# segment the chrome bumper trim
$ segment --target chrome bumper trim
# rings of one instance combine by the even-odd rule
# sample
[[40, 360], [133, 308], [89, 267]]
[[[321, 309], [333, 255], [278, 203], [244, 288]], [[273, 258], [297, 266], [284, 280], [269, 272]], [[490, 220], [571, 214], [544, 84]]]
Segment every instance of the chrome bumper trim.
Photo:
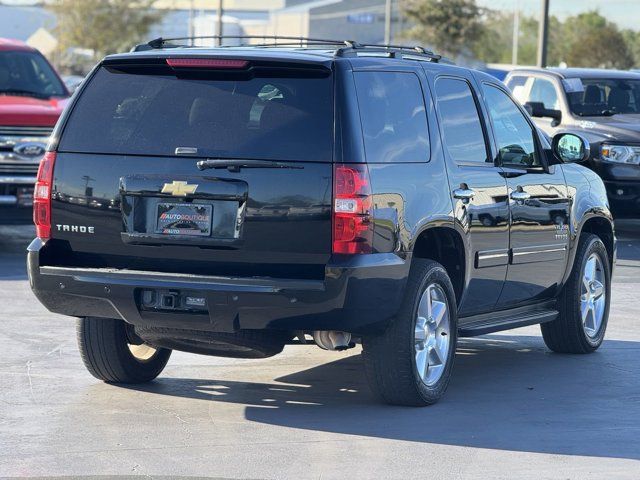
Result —
[[0, 176], [0, 184], [7, 184], [30, 185], [34, 185], [36, 181], [36, 177], [32, 176]]

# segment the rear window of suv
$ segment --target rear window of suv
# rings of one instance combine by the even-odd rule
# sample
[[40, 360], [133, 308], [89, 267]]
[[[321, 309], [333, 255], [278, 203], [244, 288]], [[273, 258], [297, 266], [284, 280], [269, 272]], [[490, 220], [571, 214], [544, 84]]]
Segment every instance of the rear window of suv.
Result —
[[368, 163], [383, 163], [428, 162], [430, 153], [429, 146], [429, 133], [425, 105], [421, 87], [418, 77], [414, 73], [394, 72], [355, 72], [355, 80], [366, 154]]
[[309, 161], [331, 161], [333, 146], [333, 91], [331, 78], [257, 77], [246, 79], [207, 78], [179, 77], [172, 74], [141, 74], [102, 66], [86, 87], [71, 114], [59, 144], [59, 151], [86, 153], [173, 156], [178, 148], [197, 149], [197, 157]]

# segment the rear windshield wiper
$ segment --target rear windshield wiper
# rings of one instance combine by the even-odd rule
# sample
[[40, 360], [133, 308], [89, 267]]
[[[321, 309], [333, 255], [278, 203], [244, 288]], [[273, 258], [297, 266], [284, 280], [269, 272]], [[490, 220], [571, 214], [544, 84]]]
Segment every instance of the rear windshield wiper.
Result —
[[51, 98], [51, 95], [44, 93], [26, 90], [18, 89], [7, 89], [5, 90], [0, 90], [0, 95], [19, 95], [28, 96], [45, 99]]
[[230, 160], [218, 159], [210, 159], [198, 161], [196, 165], [199, 170], [214, 169], [220, 169], [225, 168], [233, 172], [237, 172], [244, 168], [269, 168], [292, 169], [302, 169], [305, 167], [298, 165], [293, 165], [283, 162], [259, 160], [248, 160], [234, 159]]

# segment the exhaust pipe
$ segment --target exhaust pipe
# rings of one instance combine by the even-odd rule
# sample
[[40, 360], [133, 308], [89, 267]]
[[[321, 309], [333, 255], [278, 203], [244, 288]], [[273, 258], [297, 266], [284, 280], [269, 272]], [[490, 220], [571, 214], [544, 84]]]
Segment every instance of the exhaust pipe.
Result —
[[351, 334], [346, 332], [336, 331], [314, 331], [312, 335], [315, 343], [321, 348], [325, 350], [336, 351], [341, 351], [354, 347], [355, 343], [351, 341]]

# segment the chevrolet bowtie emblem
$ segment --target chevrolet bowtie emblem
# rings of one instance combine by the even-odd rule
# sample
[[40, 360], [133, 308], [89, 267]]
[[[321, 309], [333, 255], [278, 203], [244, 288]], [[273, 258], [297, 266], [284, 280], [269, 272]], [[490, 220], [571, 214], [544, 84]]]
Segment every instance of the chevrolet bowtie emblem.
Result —
[[198, 186], [197, 184], [191, 185], [184, 181], [174, 181], [171, 183], [165, 183], [162, 188], [161, 193], [166, 193], [170, 194], [174, 196], [180, 196], [184, 197], [188, 194], [193, 194], [196, 190]]

